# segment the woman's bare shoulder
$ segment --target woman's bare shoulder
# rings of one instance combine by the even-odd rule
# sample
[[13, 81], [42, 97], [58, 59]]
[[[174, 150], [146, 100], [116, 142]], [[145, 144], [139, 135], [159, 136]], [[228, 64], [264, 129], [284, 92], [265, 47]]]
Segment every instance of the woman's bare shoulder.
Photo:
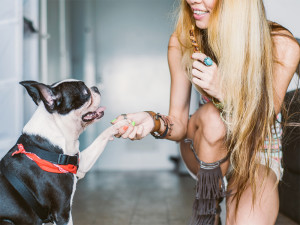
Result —
[[170, 37], [168, 46], [169, 50], [175, 48], [178, 50], [181, 50], [181, 45], [178, 37], [176, 33], [174, 32]]
[[168, 47], [168, 58], [170, 66], [174, 66], [174, 64], [181, 64], [182, 56], [183, 52], [182, 51], [182, 46], [176, 34], [174, 32], [170, 37]]
[[274, 25], [275, 28], [271, 31], [274, 47], [274, 54], [276, 61], [283, 65], [289, 66], [296, 66], [299, 64], [300, 56], [300, 45], [290, 31], [283, 27], [277, 24]]

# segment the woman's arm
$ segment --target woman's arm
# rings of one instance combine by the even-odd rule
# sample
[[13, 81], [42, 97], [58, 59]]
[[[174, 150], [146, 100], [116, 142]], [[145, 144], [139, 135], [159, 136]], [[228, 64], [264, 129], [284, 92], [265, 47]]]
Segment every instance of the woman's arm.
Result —
[[173, 34], [170, 39], [169, 43], [168, 52], [168, 59], [171, 78], [170, 103], [169, 112], [169, 116], [174, 125], [172, 131], [171, 136], [167, 137], [168, 139], [178, 141], [185, 137], [187, 131], [187, 127], [189, 116], [189, 112], [191, 89], [191, 83], [188, 78], [186, 72], [181, 63], [182, 57], [180, 46], [180, 44], [176, 36]]
[[[171, 78], [170, 102], [169, 113], [168, 117], [172, 124], [171, 129], [171, 133], [165, 137], [166, 139], [178, 141], [185, 137], [187, 129], [187, 125], [189, 116], [189, 111], [191, 88], [191, 84], [187, 77], [186, 72], [181, 63], [182, 57], [180, 46], [180, 44], [176, 36], [173, 34], [169, 40], [168, 53], [168, 60]], [[120, 129], [117, 137], [129, 138], [133, 140], [141, 139], [150, 133], [154, 127], [154, 122], [150, 114], [143, 112], [136, 113], [128, 113], [127, 116], [128, 119], [135, 122], [135, 125], [131, 125], [127, 127]], [[160, 118], [160, 123], [161, 125], [159, 131], [161, 134], [165, 130], [164, 121]], [[124, 116], [120, 116], [112, 122], [114, 124], [123, 119], [124, 119]]]
[[300, 46], [294, 38], [291, 33], [286, 30], [281, 30], [272, 35], [274, 46], [274, 63], [273, 70], [274, 80], [273, 78], [274, 86], [274, 99], [275, 111], [277, 115], [279, 113], [288, 87], [291, 80], [299, 64], [300, 56]]

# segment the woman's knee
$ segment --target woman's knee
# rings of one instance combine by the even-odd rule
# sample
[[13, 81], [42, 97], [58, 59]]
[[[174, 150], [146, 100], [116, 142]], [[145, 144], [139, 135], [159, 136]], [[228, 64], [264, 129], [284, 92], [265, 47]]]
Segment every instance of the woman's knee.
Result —
[[200, 108], [198, 114], [198, 119], [199, 127], [201, 127], [202, 133], [203, 138], [211, 145], [214, 145], [219, 142], [224, 140], [224, 139], [226, 132], [226, 128], [220, 116], [220, 113], [218, 109], [211, 103], [207, 103]]

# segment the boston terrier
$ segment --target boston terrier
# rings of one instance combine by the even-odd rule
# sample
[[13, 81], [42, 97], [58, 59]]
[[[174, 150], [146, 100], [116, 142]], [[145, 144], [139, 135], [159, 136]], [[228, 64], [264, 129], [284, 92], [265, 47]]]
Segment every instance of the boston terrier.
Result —
[[23, 81], [19, 83], [24, 86], [34, 102], [38, 105], [37, 109], [30, 120], [25, 126], [22, 133], [17, 142], [0, 161], [0, 225], [33, 225], [51, 223], [59, 225], [68, 224], [73, 224], [71, 212], [72, 201], [76, 187], [77, 180], [84, 177], [94, 164], [103, 151], [108, 141], [113, 139], [119, 128], [129, 123], [124, 120], [108, 128], [98, 136], [94, 142], [84, 150], [80, 152], [78, 138], [87, 126], [101, 119], [104, 114], [104, 107], [100, 107], [100, 91], [95, 87], [88, 88], [82, 81], [74, 80], [65, 80], [51, 85], [47, 85], [34, 81]]

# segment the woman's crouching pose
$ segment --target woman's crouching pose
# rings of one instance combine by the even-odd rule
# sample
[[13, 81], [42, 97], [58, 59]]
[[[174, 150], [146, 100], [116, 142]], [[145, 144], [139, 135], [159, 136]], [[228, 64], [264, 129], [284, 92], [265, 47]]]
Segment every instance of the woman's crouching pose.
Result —
[[[206, 186], [206, 192], [199, 193], [194, 203], [194, 214], [200, 211], [202, 207], [207, 207], [206, 202], [205, 195], [216, 202], [215, 210], [210, 213], [206, 211], [202, 216], [193, 215], [192, 220], [190, 224], [214, 224], [211, 220], [215, 221], [215, 215], [218, 215], [218, 202], [220, 198], [227, 197], [227, 215], [226, 224], [274, 224], [276, 220], [279, 206], [277, 188], [277, 178], [274, 172], [269, 173], [268, 177], [263, 177], [266, 170], [265, 165], [261, 165], [258, 174], [257, 187], [256, 191], [258, 198], [254, 205], [252, 205], [252, 198], [253, 194], [251, 188], [250, 179], [240, 200], [238, 210], [235, 212], [236, 201], [233, 197], [236, 192], [236, 187], [231, 185], [230, 178], [231, 172], [230, 160], [222, 161], [222, 159], [228, 159], [228, 153], [224, 144], [226, 129], [224, 123], [221, 118], [219, 110], [211, 103], [207, 103], [201, 107], [190, 119], [188, 123], [187, 138], [193, 141], [193, 146], [195, 153], [191, 149], [191, 143], [188, 141], [181, 141], [181, 155], [192, 177], [196, 179], [199, 186]], [[222, 177], [214, 175], [205, 179], [210, 172], [210, 169], [199, 169], [201, 164], [210, 163], [215, 163], [220, 161], [219, 168], [217, 164], [214, 171], [222, 173]], [[219, 185], [226, 185], [222, 182], [229, 180], [229, 192], [224, 193], [221, 186], [215, 187], [211, 185], [211, 179], [217, 179]], [[214, 195], [218, 190], [220, 195], [211, 196], [207, 191]], [[262, 176], [265, 182], [261, 187], [262, 181]], [[210, 190], [211, 186], [215, 190]], [[228, 178], [226, 180], [224, 176]], [[204, 182], [201, 184], [198, 182]], [[197, 220], [203, 220], [203, 222]]]
[[[273, 147], [272, 142], [277, 133], [273, 133], [276, 117], [280, 110], [288, 86], [299, 63], [300, 55], [300, 47], [290, 32], [277, 24], [267, 21], [262, 0], [182, 0], [176, 29], [169, 42], [168, 57], [171, 79], [170, 107], [168, 117], [151, 111], [125, 114], [118, 117], [113, 124], [127, 117], [135, 123], [126, 130], [120, 129], [117, 136], [134, 140], [138, 140], [151, 133], [157, 139], [163, 138], [181, 142], [181, 151], [182, 157], [190, 173], [196, 180], [196, 195], [190, 225], [209, 225], [218, 223], [217, 216], [219, 212], [219, 201], [225, 196], [227, 200], [227, 213], [226, 224], [233, 225], [244, 225], [248, 224], [263, 225], [274, 224], [277, 217], [279, 205], [278, 200], [277, 184], [280, 176], [279, 146]], [[204, 104], [189, 118], [190, 95], [192, 84], [198, 89]], [[195, 31], [190, 29], [196, 27]]]

